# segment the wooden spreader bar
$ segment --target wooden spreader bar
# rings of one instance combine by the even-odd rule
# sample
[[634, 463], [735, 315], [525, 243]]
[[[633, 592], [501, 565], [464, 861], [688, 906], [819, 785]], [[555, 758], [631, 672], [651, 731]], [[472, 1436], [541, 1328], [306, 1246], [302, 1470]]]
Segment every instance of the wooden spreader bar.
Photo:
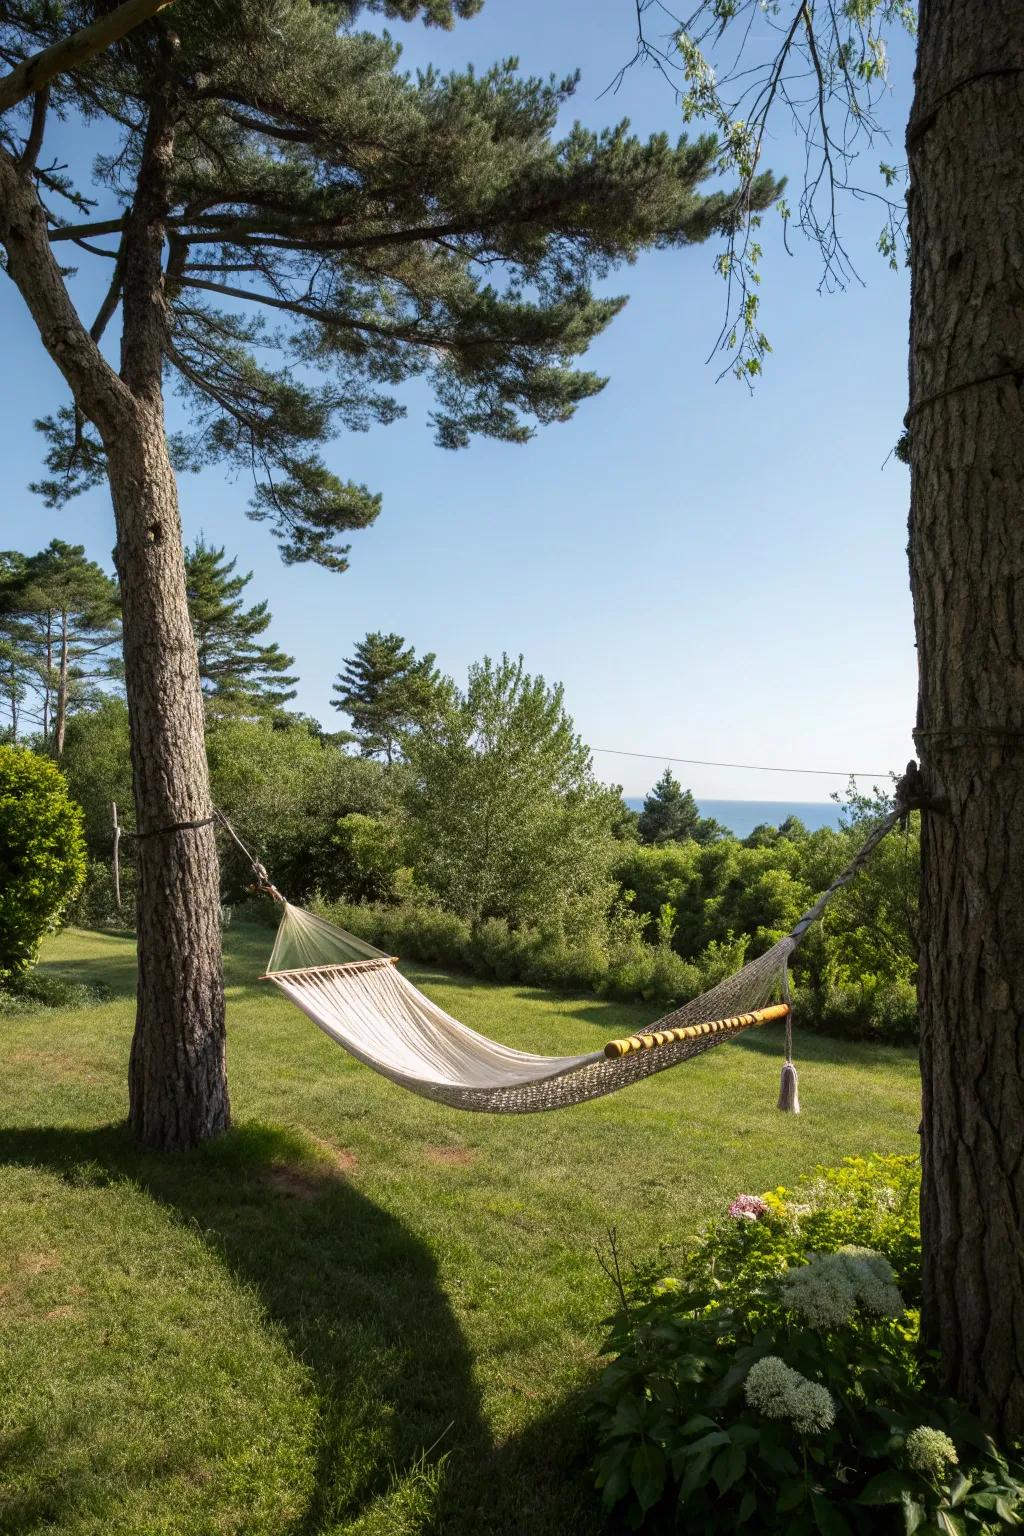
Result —
[[615, 1059], [639, 1050], [647, 1050], [709, 1034], [738, 1030], [784, 1018], [790, 1013], [789, 1004], [779, 1003], [737, 1016], [664, 1030], [660, 1030], [610, 1041], [603, 1047], [606, 1058]]
[[263, 973], [257, 979], [267, 979], [274, 980], [285, 978], [334, 974], [349, 974], [398, 964], [398, 958], [388, 956], [344, 963], [330, 964]]

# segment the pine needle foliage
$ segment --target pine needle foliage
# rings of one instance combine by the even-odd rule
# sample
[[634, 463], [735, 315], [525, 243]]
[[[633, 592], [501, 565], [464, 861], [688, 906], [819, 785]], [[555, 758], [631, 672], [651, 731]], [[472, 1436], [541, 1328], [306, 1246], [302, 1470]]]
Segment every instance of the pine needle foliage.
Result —
[[703, 818], [692, 792], [683, 788], [667, 766], [662, 775], [646, 797], [637, 822], [637, 832], [641, 842], [658, 845], [692, 840], [702, 844], [715, 841], [727, 834], [727, 830], [713, 818]]
[[[481, 73], [403, 72], [396, 41], [358, 28], [363, 12], [446, 27], [478, 10], [481, 0], [320, 0], [177, 0], [172, 8], [52, 87], [50, 110], [83, 116], [120, 142], [96, 161], [95, 186], [80, 190], [59, 167], [38, 160], [36, 175], [62, 257], [109, 260], [112, 284], [92, 330], [101, 335], [116, 313], [122, 287], [121, 238], [139, 197], [146, 133], [157, 112], [175, 125], [166, 231], [167, 365], [191, 422], [173, 444], [179, 468], [221, 463], [253, 474], [252, 517], [269, 522], [286, 558], [345, 569], [348, 532], [373, 523], [381, 501], [367, 486], [334, 475], [320, 453], [335, 431], [391, 422], [404, 412], [395, 391], [411, 377], [425, 378], [436, 401], [431, 420], [438, 444], [457, 449], [477, 436], [522, 443], [542, 424], [564, 421], [605, 382], [578, 361], [626, 302], [596, 294], [593, 286], [646, 248], [684, 246], [733, 229], [780, 191], [769, 173], [744, 190], [699, 191], [723, 163], [716, 138], [639, 140], [624, 122], [598, 133], [577, 125], [558, 138], [557, 121], [578, 82], [524, 77], [510, 58]], [[58, 503], [104, 477], [103, 446], [74, 410], [64, 407], [39, 423], [48, 441], [48, 472], [38, 489]], [[96, 3], [0, 3], [0, 59], [10, 65], [96, 19]], [[29, 124], [10, 113], [0, 124], [0, 143], [19, 153]], [[88, 218], [97, 197], [120, 210], [110, 219]]]
[[208, 713], [218, 715], [226, 713], [269, 715], [277, 712], [295, 696], [297, 677], [289, 674], [295, 659], [283, 652], [276, 642], [261, 641], [272, 620], [266, 600], [246, 608], [242, 595], [253, 574], [236, 574], [237, 559], [228, 560], [225, 549], [207, 545], [201, 537], [185, 552], [186, 582], [189, 611], [198, 654], [200, 674]]
[[398, 635], [373, 632], [356, 644], [354, 656], [345, 661], [333, 689], [332, 706], [350, 717], [353, 735], [365, 757], [383, 756], [390, 766], [402, 753], [402, 741], [410, 732], [423, 727], [440, 708], [449, 686], [436, 669], [434, 652], [417, 658], [413, 647]]

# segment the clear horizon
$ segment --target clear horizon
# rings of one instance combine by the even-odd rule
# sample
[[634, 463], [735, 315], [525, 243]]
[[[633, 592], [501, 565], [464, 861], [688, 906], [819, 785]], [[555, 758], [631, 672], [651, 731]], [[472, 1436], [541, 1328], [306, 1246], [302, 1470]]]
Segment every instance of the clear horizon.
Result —
[[[817, 293], [818, 263], [797, 237], [787, 258], [774, 214], [764, 227], [763, 321], [774, 349], [753, 395], [706, 363], [722, 316], [723, 286], [712, 270], [717, 246], [648, 255], [609, 278], [605, 290], [631, 294], [627, 308], [585, 360], [611, 381], [567, 426], [545, 428], [525, 447], [479, 442], [457, 455], [434, 448], [425, 420], [431, 403], [420, 388], [403, 391], [407, 420], [333, 442], [329, 465], [383, 493], [384, 508], [375, 527], [354, 536], [348, 574], [282, 565], [267, 530], [244, 517], [249, 487], [215, 470], [181, 480], [185, 538], [205, 534], [254, 572], [249, 601], [267, 598], [274, 618], [270, 636], [295, 657], [301, 685], [295, 705], [334, 728], [342, 721], [328, 706], [332, 679], [367, 630], [396, 630], [458, 679], [484, 654], [523, 653], [529, 670], [565, 684], [566, 702], [601, 774], [631, 796], [645, 794], [669, 756], [829, 770], [816, 776], [673, 764], [697, 798], [822, 802], [856, 770], [865, 789], [910, 758], [917, 678], [905, 555], [908, 484], [905, 468], [892, 457], [906, 403], [907, 274], [890, 272], [874, 249], [880, 217], [869, 204], [848, 203], [843, 226], [865, 285], [831, 297]], [[446, 34], [395, 24], [408, 67], [486, 65], [515, 52], [531, 74], [584, 72], [571, 117], [599, 127], [629, 114], [638, 132], [681, 132], [680, 116], [665, 82], [650, 71], [630, 71], [617, 94], [602, 94], [633, 48], [634, 8], [623, 0], [584, 0], [553, 7], [529, 0], [514, 10], [490, 0], [479, 17]], [[64, 391], [11, 284], [2, 311], [9, 364], [0, 377], [0, 430], [10, 481], [23, 488], [40, 473], [42, 444], [30, 424], [64, 403]], [[9, 498], [2, 517], [2, 543], [35, 550], [56, 536], [80, 544], [109, 569], [113, 529], [108, 495], [100, 490], [54, 512], [24, 489]], [[909, 52], [894, 56], [891, 124], [898, 140], [911, 84]], [[797, 142], [776, 138], [766, 158], [777, 173], [799, 173]], [[78, 129], [68, 123], [48, 147], [70, 159], [81, 153]], [[76, 292], [89, 313], [99, 277], [84, 258]], [[606, 755], [607, 747], [647, 753], [648, 759]]]

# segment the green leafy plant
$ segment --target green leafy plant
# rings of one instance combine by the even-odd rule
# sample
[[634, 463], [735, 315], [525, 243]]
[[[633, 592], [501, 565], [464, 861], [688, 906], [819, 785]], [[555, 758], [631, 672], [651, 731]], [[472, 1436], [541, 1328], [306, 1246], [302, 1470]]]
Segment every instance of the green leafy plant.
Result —
[[805, 1189], [736, 1197], [727, 1216], [712, 1225], [666, 1277], [650, 1267], [623, 1284], [605, 1348], [613, 1356], [593, 1397], [592, 1416], [598, 1442], [597, 1479], [605, 1504], [634, 1529], [678, 1518], [691, 1533], [748, 1529], [752, 1532], [837, 1536], [884, 1531], [953, 1536], [1002, 1531], [1024, 1524], [1024, 1467], [1011, 1465], [973, 1419], [935, 1390], [912, 1303], [919, 1291], [920, 1242], [916, 1211], [918, 1171], [911, 1158], [855, 1159], [819, 1174]]
[[0, 986], [8, 986], [24, 974], [35, 958], [41, 937], [56, 924], [69, 901], [75, 896], [85, 877], [85, 851], [81, 810], [69, 797], [65, 780], [53, 762], [21, 749], [0, 745]]
[[109, 990], [102, 985], [77, 982], [35, 970], [28, 972], [19, 979], [14, 990], [0, 989], [0, 1018], [6, 1018], [95, 1007], [107, 1001], [110, 995]]

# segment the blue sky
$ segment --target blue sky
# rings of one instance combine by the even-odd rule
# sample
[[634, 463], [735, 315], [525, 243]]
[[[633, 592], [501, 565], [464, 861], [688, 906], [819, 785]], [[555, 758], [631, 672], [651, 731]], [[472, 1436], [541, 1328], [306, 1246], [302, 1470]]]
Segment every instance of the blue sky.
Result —
[[[298, 659], [299, 706], [334, 727], [343, 723], [329, 706], [331, 681], [356, 641], [370, 629], [397, 630], [458, 678], [483, 654], [523, 653], [530, 670], [565, 684], [568, 707], [592, 748], [871, 773], [902, 768], [910, 755], [917, 681], [905, 557], [908, 471], [890, 456], [905, 408], [908, 287], [905, 271], [893, 274], [873, 250], [882, 219], [871, 204], [847, 203], [843, 226], [865, 284], [832, 296], [819, 294], [820, 263], [798, 238], [787, 257], [772, 223], [765, 238], [763, 317], [774, 351], [753, 395], [705, 361], [719, 328], [724, 297], [711, 245], [645, 257], [607, 284], [631, 301], [587, 359], [611, 383], [567, 425], [543, 429], [527, 447], [481, 443], [454, 455], [433, 447], [424, 392], [409, 390], [407, 420], [333, 442], [327, 456], [333, 468], [384, 493], [383, 512], [374, 528], [353, 536], [351, 570], [343, 576], [281, 564], [269, 532], [244, 518], [249, 486], [212, 470], [180, 484], [184, 532], [225, 544], [254, 575], [250, 593], [270, 600], [274, 638]], [[600, 94], [633, 49], [633, 0], [488, 0], [480, 17], [445, 34], [398, 26], [407, 65], [483, 66], [515, 53], [528, 73], [584, 71], [572, 113], [595, 127], [628, 115], [639, 133], [680, 130], [679, 112], [665, 83], [651, 71], [631, 71], [616, 97]], [[2, 544], [35, 550], [56, 535], [80, 543], [107, 566], [114, 535], [108, 497], [98, 490], [61, 511], [48, 511], [26, 489], [39, 470], [39, 444], [30, 422], [60, 402], [60, 384], [10, 283], [0, 288], [0, 445], [11, 490], [0, 517]], [[681, 766], [675, 770], [702, 797], [825, 800], [841, 779]], [[895, 50], [892, 99], [885, 111], [896, 145], [867, 158], [898, 160], [910, 82], [908, 49]], [[662, 763], [595, 754], [597, 772], [634, 795], [646, 791]], [[780, 132], [765, 157], [776, 174], [800, 172], [800, 145]], [[93, 280], [82, 276], [83, 310], [93, 308]], [[78, 147], [65, 130], [64, 153]]]

